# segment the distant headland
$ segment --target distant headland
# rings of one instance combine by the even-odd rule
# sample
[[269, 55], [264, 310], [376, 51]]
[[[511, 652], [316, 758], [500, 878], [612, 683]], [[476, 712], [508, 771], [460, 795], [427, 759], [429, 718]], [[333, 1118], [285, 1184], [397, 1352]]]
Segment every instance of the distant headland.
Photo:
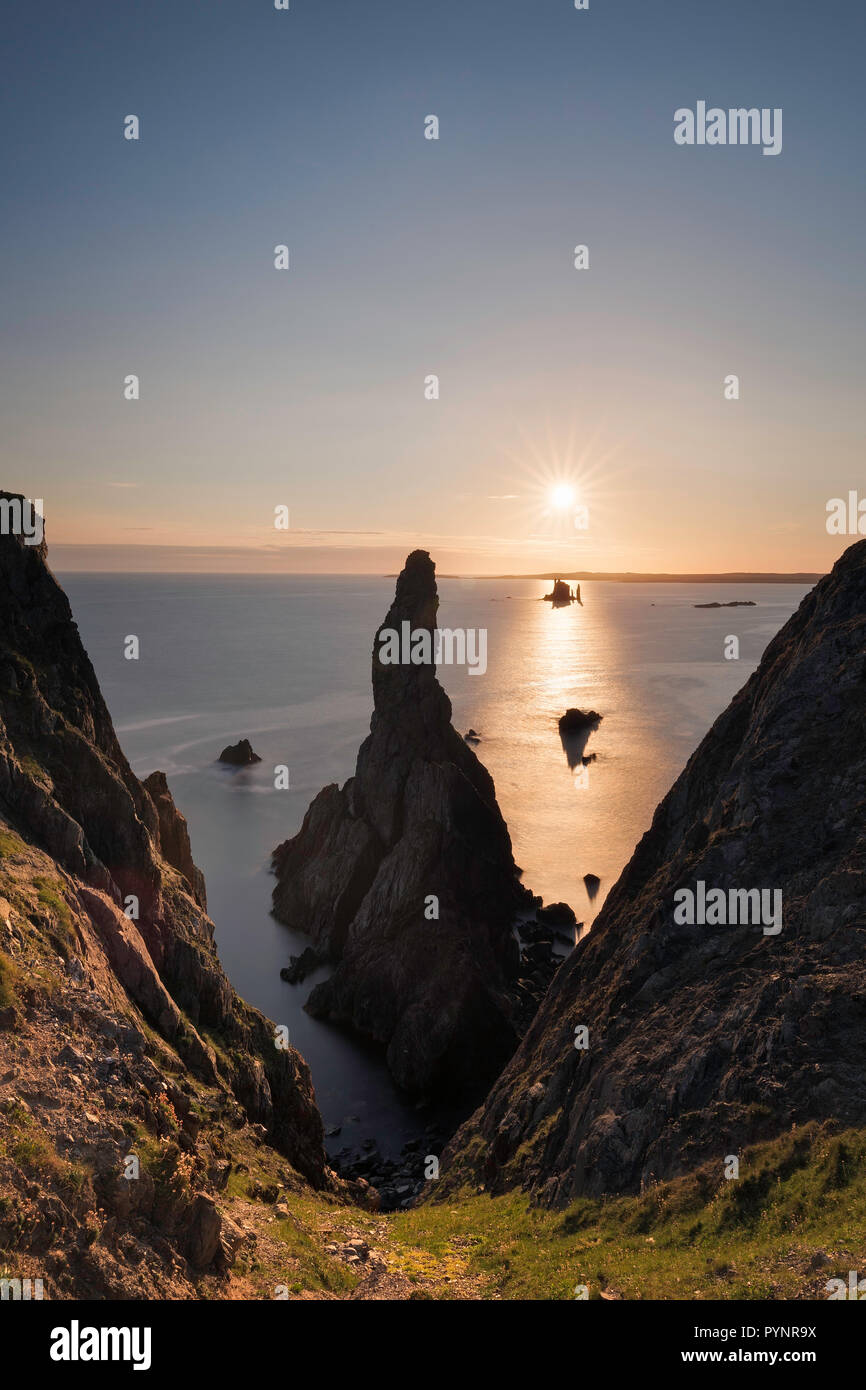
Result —
[[[565, 581], [601, 581], [631, 583], [676, 583], [691, 584], [698, 583], [731, 584], [782, 583], [814, 585], [824, 576], [822, 572], [767, 572], [673, 573], [605, 572], [579, 571], [567, 572], [550, 570], [545, 572], [480, 575], [468, 575], [457, 573], [439, 574], [440, 579], [471, 579], [535, 580], [550, 581], [556, 578]], [[389, 579], [397, 578], [396, 574], [382, 576]]]

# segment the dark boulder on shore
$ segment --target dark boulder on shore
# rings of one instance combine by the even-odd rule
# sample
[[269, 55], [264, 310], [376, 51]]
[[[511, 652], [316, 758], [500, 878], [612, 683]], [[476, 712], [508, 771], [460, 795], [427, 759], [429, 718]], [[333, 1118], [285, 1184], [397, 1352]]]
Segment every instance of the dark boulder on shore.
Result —
[[567, 903], [558, 902], [545, 906], [539, 907], [536, 914], [539, 921], [551, 926], [574, 926], [576, 922], [576, 915], [574, 911]]
[[513, 1052], [525, 1019], [525, 1000], [516, 986], [522, 962], [513, 927], [518, 909], [532, 900], [519, 881], [508, 831], [497, 804], [491, 776], [451, 723], [451, 706], [432, 665], [384, 664], [379, 659], [379, 633], [408, 622], [413, 630], [436, 628], [438, 603], [434, 565], [426, 551], [414, 551], [398, 579], [394, 602], [374, 641], [372, 657], [374, 708], [369, 735], [359, 750], [355, 775], [343, 787], [327, 786], [312, 802], [299, 833], [275, 850], [274, 916], [311, 936], [315, 949], [336, 963], [332, 976], [314, 989], [306, 1007], [313, 1016], [345, 1024], [386, 1045], [388, 1066], [398, 1083], [409, 1092], [434, 1094], [438, 1089], [476, 1102]]
[[248, 739], [242, 739], [237, 744], [228, 746], [219, 755], [218, 762], [235, 766], [248, 766], [260, 762], [261, 758], [253, 750]]

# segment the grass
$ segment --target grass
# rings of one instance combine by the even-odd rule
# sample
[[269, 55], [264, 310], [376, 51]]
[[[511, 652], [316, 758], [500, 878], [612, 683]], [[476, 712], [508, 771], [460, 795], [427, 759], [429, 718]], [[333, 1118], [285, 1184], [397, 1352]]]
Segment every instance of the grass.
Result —
[[62, 885], [59, 880], [49, 878], [45, 876], [34, 876], [33, 883], [36, 888], [39, 903], [53, 915], [55, 929], [60, 940], [69, 952], [75, 947], [75, 936], [71, 911], [67, 903], [61, 894]]
[[167, 1196], [179, 1196], [189, 1192], [193, 1165], [192, 1156], [182, 1152], [174, 1141], [167, 1137], [160, 1138], [150, 1134], [144, 1126], [138, 1126], [138, 1138], [130, 1150], [139, 1160], [141, 1168], [152, 1178], [158, 1191]]
[[87, 1170], [80, 1165], [72, 1164], [60, 1158], [26, 1109], [17, 1101], [8, 1101], [0, 1110], [6, 1122], [0, 1134], [0, 1158], [6, 1157], [26, 1174], [52, 1180], [71, 1192], [80, 1192], [87, 1180]]
[[394, 1217], [393, 1234], [406, 1275], [423, 1273], [429, 1260], [453, 1272], [483, 1276], [486, 1296], [508, 1299], [574, 1299], [577, 1286], [587, 1285], [590, 1299], [613, 1294], [628, 1299], [689, 1299], [822, 1298], [825, 1281], [857, 1268], [866, 1274], [866, 1130], [832, 1134], [828, 1128], [810, 1124], [772, 1143], [754, 1146], [742, 1154], [739, 1179], [724, 1180], [721, 1164], [703, 1167], [687, 1177], [657, 1185], [642, 1196], [580, 1201], [558, 1213], [531, 1207], [524, 1193], [492, 1197], [465, 1192], [441, 1204], [432, 1202]]
[[6, 830], [0, 830], [0, 860], [7, 857], [11, 858], [16, 856], [21, 855], [25, 852], [25, 845], [18, 835], [13, 832]]
[[284, 1219], [275, 1223], [273, 1230], [278, 1240], [286, 1246], [286, 1253], [291, 1264], [283, 1281], [293, 1293], [321, 1289], [337, 1294], [350, 1292], [358, 1284], [358, 1276], [345, 1264], [324, 1254], [314, 1239], [292, 1219]]
[[[242, 1219], [252, 1202], [251, 1190], [255, 1184], [279, 1189], [278, 1203], [254, 1203], [262, 1213], [273, 1214], [275, 1220], [266, 1228], [279, 1247], [279, 1254], [274, 1254], [269, 1242], [260, 1242], [254, 1253], [238, 1260], [233, 1267], [235, 1274], [248, 1277], [258, 1296], [274, 1297], [274, 1290], [285, 1286], [293, 1296], [305, 1292], [328, 1292], [338, 1296], [350, 1293], [359, 1282], [359, 1275], [349, 1266], [322, 1249], [322, 1226], [327, 1226], [335, 1240], [356, 1225], [359, 1214], [355, 1208], [323, 1200], [321, 1196], [307, 1191], [299, 1179], [296, 1191], [291, 1181], [288, 1190], [283, 1180], [288, 1166], [280, 1160], [280, 1173], [275, 1172], [271, 1150], [241, 1149], [242, 1171], [232, 1168], [221, 1199], [233, 1217]], [[288, 1217], [277, 1217], [276, 1207], [279, 1202], [287, 1202], [292, 1214]], [[245, 1205], [238, 1210], [235, 1205], [239, 1202]]]
[[21, 973], [18, 968], [8, 955], [0, 950], [0, 1008], [5, 1008], [16, 1005], [18, 998], [18, 991], [21, 981]]
[[34, 756], [30, 755], [26, 755], [20, 758], [20, 763], [22, 768], [32, 779], [44, 784], [51, 785], [51, 779], [48, 773]]

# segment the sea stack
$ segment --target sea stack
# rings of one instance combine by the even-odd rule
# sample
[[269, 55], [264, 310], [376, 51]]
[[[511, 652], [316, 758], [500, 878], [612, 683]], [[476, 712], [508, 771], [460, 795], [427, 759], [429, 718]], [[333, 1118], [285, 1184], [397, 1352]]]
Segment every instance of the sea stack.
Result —
[[553, 587], [550, 593], [544, 595], [544, 600], [550, 602], [554, 607], [558, 607], [568, 605], [575, 601], [576, 596], [572, 592], [570, 586], [566, 581], [556, 578], [553, 583]]
[[436, 678], [435, 665], [381, 664], [379, 638], [384, 629], [436, 629], [438, 604], [434, 565], [427, 551], [414, 551], [397, 581], [394, 601], [373, 643], [372, 668], [374, 706], [369, 735], [360, 748], [355, 774], [343, 787], [327, 786], [312, 802], [299, 833], [274, 851], [276, 918], [310, 935], [318, 951], [337, 964], [331, 977], [314, 989], [307, 1006], [314, 1016], [342, 1022], [387, 1045], [387, 1062], [397, 1082], [408, 1091], [479, 1097], [516, 1047], [521, 1012], [513, 986], [521, 963], [513, 926], [517, 910], [532, 900], [519, 881], [508, 831], [497, 804], [492, 778], [452, 724], [450, 701]]

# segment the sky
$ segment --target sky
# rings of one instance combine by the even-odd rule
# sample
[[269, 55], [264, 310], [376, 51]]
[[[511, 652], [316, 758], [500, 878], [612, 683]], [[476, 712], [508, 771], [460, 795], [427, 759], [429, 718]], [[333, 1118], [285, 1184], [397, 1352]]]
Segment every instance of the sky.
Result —
[[[826, 533], [827, 500], [866, 486], [863, 465], [863, 57], [866, 11], [859, 0], [732, 0], [724, 5], [595, 0], [582, 12], [569, 0], [296, 0], [283, 12], [267, 0], [47, 0], [6, 12], [0, 236], [4, 283], [0, 373], [4, 427], [0, 486], [43, 499], [50, 552], [65, 568], [392, 571], [416, 545], [430, 550], [441, 569], [460, 572], [826, 570], [852, 539]], [[697, 105], [783, 109], [783, 150], [674, 144], [674, 111]], [[128, 114], [140, 117], [140, 140], [123, 139]], [[289, 270], [274, 269], [274, 246], [289, 246]], [[140, 399], [124, 399], [126, 375], [139, 376]], [[589, 269], [574, 269], [575, 245], [589, 247]], [[439, 117], [439, 140], [424, 139], [427, 116]], [[724, 398], [728, 375], [739, 376], [739, 400]], [[289, 529], [274, 528], [276, 507], [289, 508]], [[428, 376], [439, 377], [439, 399], [424, 398]]]

